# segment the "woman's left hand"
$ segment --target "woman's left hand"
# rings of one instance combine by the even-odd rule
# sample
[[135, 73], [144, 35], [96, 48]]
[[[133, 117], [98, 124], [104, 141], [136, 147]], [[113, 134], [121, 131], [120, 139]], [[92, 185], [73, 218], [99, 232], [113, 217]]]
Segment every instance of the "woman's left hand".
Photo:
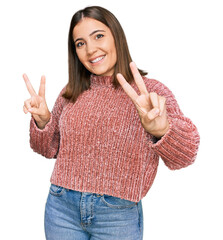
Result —
[[134, 62], [130, 62], [130, 66], [135, 82], [141, 94], [139, 96], [136, 92], [120, 73], [117, 74], [117, 78], [120, 84], [126, 93], [132, 100], [138, 112], [142, 125], [147, 132], [158, 138], [160, 138], [167, 132], [169, 128], [169, 124], [166, 111], [166, 101], [165, 97], [157, 95], [158, 94], [154, 92], [148, 93], [148, 92], [142, 77], [139, 72]]

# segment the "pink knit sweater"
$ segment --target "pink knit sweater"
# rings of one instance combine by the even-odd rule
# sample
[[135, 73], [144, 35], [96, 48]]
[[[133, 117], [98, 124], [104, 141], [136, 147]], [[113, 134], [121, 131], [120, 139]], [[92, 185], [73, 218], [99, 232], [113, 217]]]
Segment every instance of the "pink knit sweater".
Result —
[[[102, 77], [91, 75], [91, 88], [82, 93], [74, 104], [70, 102], [62, 97], [63, 89], [57, 99], [51, 114], [51, 118], [43, 130], [38, 129], [32, 117], [30, 127], [30, 144], [34, 151], [41, 154], [47, 158], [57, 158], [51, 178], [51, 183], [70, 189], [85, 192], [90, 192], [102, 194], [106, 194], [137, 202], [145, 196], [153, 183], [157, 171], [159, 156], [163, 159], [164, 163], [171, 169], [179, 169], [187, 166], [193, 163], [197, 153], [199, 142], [199, 135], [196, 128], [191, 121], [182, 114], [174, 97], [170, 90], [161, 83], [153, 79], [144, 78], [145, 83], [149, 92], [154, 92], [167, 98], [167, 109], [170, 126], [169, 131], [159, 140], [154, 137], [145, 130], [142, 126], [136, 109], [132, 102], [121, 87], [116, 90], [113, 87], [110, 77]], [[139, 93], [137, 86], [132, 82], [132, 87]]]

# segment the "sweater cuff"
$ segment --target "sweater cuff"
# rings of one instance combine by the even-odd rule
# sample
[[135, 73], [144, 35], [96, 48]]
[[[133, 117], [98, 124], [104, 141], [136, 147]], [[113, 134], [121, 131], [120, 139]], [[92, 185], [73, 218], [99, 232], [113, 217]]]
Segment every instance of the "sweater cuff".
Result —
[[48, 123], [46, 124], [44, 129], [39, 129], [35, 122], [34, 118], [32, 117], [30, 124], [30, 145], [33, 150], [38, 153], [46, 157], [47, 158], [51, 158], [56, 157], [56, 156], [58, 149], [59, 140], [59, 136], [55, 131], [55, 118], [51, 116], [51, 117]]
[[168, 117], [169, 122], [170, 126], [166, 134], [159, 140], [154, 142], [151, 147], [164, 161], [168, 168], [173, 170], [182, 168], [187, 166], [193, 163], [196, 157], [198, 149], [199, 141], [199, 136], [196, 128], [190, 120], [183, 116], [175, 116], [175, 118]]
[[52, 115], [51, 113], [50, 119], [47, 123], [43, 129], [40, 129], [37, 125], [32, 115], [30, 125], [30, 127], [33, 128], [34, 131], [36, 132], [43, 133], [48, 131], [50, 126], [51, 126], [52, 122]]

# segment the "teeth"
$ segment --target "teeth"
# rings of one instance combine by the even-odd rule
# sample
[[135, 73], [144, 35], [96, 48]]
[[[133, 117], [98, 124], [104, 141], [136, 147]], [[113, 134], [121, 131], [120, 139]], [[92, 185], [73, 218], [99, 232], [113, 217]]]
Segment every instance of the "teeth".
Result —
[[92, 61], [91, 62], [91, 63], [95, 63], [99, 61], [105, 57], [103, 56], [101, 57], [99, 57]]

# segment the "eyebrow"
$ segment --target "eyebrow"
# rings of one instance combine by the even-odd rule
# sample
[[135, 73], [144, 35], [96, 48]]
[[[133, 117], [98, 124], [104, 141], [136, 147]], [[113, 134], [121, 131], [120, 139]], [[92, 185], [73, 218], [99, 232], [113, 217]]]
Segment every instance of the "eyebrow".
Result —
[[[91, 36], [98, 32], [106, 32], [103, 30], [97, 30], [93, 31], [93, 32], [88, 35]], [[83, 38], [79, 38], [75, 40], [74, 43], [75, 43], [79, 40], [83, 40]]]

